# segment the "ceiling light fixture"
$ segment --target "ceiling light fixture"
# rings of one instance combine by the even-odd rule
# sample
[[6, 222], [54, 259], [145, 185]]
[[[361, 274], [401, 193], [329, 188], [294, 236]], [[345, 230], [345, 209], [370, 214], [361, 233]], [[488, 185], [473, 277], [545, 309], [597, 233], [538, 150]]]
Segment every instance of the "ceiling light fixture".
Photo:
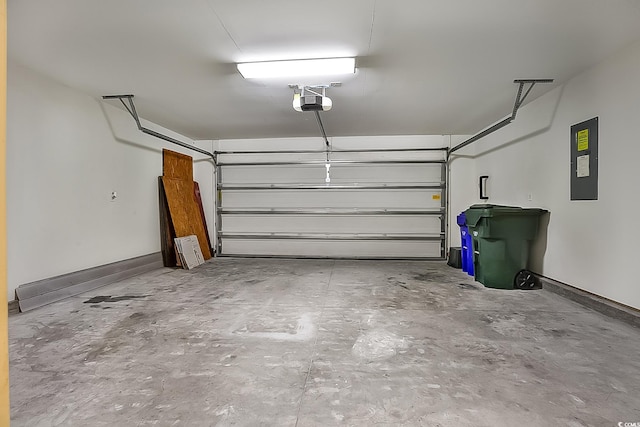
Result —
[[355, 73], [355, 58], [333, 58], [277, 61], [238, 63], [237, 68], [243, 77], [247, 79], [258, 78], [280, 78], [333, 75], [350, 74]]

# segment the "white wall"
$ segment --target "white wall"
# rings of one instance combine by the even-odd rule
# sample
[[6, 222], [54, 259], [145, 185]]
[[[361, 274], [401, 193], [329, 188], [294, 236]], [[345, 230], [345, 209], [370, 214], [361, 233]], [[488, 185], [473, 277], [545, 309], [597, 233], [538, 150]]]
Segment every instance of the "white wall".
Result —
[[[162, 174], [161, 147], [180, 148], [140, 133], [128, 113], [10, 62], [8, 72], [7, 182], [8, 216], [8, 298], [14, 300], [14, 289], [21, 284], [160, 251], [157, 177]], [[144, 124], [175, 137], [185, 139], [151, 124]], [[111, 201], [111, 191], [117, 191], [117, 200]]]
[[[475, 151], [475, 147], [472, 144], [465, 149], [465, 154], [452, 154], [449, 164], [449, 247], [461, 247], [460, 230], [457, 224], [457, 215], [466, 210], [471, 205], [470, 201], [477, 197], [478, 192], [477, 177], [475, 166], [475, 160], [472, 156]], [[469, 136], [450, 136], [449, 142], [450, 149], [469, 138]]]
[[[574, 286], [636, 308], [640, 308], [640, 283], [637, 266], [639, 242], [636, 217], [640, 209], [637, 172], [640, 155], [640, 140], [637, 128], [640, 117], [640, 44], [635, 44], [615, 56], [575, 77], [562, 86], [532, 102], [521, 109], [515, 122], [475, 144], [476, 156], [476, 175], [489, 175], [489, 203], [544, 207], [551, 212], [546, 251], [540, 273]], [[599, 116], [599, 201], [570, 201], [570, 126]], [[480, 202], [475, 198], [468, 203]]]

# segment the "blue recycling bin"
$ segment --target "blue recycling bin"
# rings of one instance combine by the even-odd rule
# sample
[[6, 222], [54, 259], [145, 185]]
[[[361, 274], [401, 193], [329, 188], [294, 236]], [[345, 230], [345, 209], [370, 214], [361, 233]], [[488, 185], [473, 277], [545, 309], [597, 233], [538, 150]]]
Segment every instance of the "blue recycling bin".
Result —
[[461, 239], [461, 258], [462, 270], [471, 276], [474, 276], [474, 264], [473, 239], [468, 229], [466, 222], [466, 217], [465, 212], [463, 212], [457, 216], [457, 223], [460, 227]]

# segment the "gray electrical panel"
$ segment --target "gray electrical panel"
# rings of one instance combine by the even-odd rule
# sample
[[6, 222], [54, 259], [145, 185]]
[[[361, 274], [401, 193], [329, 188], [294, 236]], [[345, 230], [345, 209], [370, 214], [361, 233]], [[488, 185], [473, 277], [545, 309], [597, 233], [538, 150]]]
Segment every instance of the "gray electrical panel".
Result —
[[598, 117], [596, 117], [575, 125], [571, 126], [571, 200], [598, 200]]

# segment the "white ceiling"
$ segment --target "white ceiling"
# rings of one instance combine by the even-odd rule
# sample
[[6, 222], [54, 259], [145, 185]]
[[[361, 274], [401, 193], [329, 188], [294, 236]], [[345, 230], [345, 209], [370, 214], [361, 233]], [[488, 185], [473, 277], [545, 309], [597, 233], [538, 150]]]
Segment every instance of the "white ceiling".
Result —
[[233, 64], [244, 61], [356, 55], [358, 74], [341, 80], [344, 86], [327, 91], [335, 106], [322, 116], [328, 135], [472, 134], [511, 113], [517, 87], [512, 81], [518, 78], [556, 78], [554, 85], [535, 86], [529, 101], [640, 38], [640, 0], [180, 0], [8, 0], [8, 58], [96, 97], [109, 94], [134, 94], [139, 116], [195, 139], [315, 136], [320, 134], [313, 113], [298, 113], [291, 108], [292, 92], [286, 85], [297, 81], [248, 81], [241, 77]]

